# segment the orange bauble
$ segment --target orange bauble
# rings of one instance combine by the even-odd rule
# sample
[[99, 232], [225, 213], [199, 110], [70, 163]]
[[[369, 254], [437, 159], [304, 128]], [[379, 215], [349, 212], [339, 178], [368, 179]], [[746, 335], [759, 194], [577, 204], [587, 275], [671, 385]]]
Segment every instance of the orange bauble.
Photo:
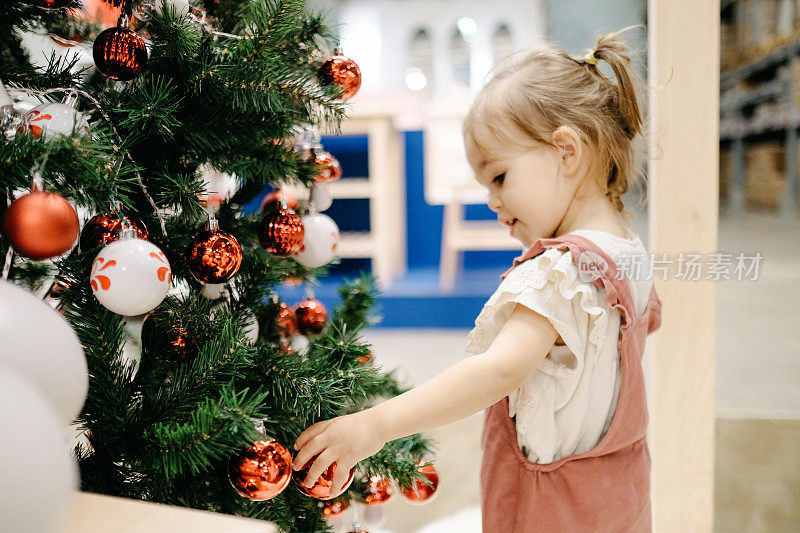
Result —
[[93, 57], [97, 69], [108, 78], [120, 81], [129, 81], [138, 75], [146, 65], [148, 58], [148, 53], [143, 38], [130, 29], [127, 16], [122, 15], [116, 27], [105, 30], [96, 37], [93, 46]]
[[297, 330], [297, 320], [294, 312], [285, 302], [280, 302], [276, 318], [276, 325], [279, 333], [283, 339], [288, 339], [292, 337]]
[[314, 180], [318, 182], [328, 182], [338, 180], [342, 175], [342, 171], [341, 166], [337, 159], [328, 152], [324, 151], [319, 151], [314, 154], [314, 162], [319, 167], [318, 172], [314, 175]]
[[367, 505], [380, 505], [389, 501], [394, 495], [395, 490], [391, 482], [383, 476], [377, 475], [372, 475], [369, 479], [365, 500]]
[[266, 195], [262, 201], [261, 208], [263, 214], [270, 212], [275, 211], [282, 207], [281, 202], [282, 198], [286, 200], [287, 207], [295, 210], [299, 207], [299, 203], [296, 197], [289, 193], [285, 193], [278, 189]]
[[337, 498], [319, 503], [322, 509], [323, 516], [326, 518], [331, 518], [342, 514], [349, 508], [350, 502], [348, 498], [344, 497], [338, 498]]
[[34, 191], [13, 201], [7, 208], [3, 218], [2, 229], [3, 235], [20, 255], [33, 260], [42, 260], [58, 256], [69, 250], [78, 236], [79, 226], [78, 216], [70, 204], [61, 196], [55, 193], [40, 191]]
[[288, 485], [292, 477], [292, 458], [290, 452], [275, 439], [267, 441], [259, 441], [243, 452], [232, 457], [228, 464], [228, 476], [231, 483], [238, 493], [252, 500], [261, 501], [270, 499], [281, 493]]
[[349, 99], [357, 92], [361, 84], [361, 72], [357, 64], [351, 59], [345, 56], [339, 54], [337, 50], [335, 55], [323, 63], [318, 73], [318, 77], [321, 83], [325, 85], [335, 84], [342, 88], [343, 92], [340, 97], [343, 100]]
[[350, 470], [348, 478], [340, 492], [332, 494], [331, 489], [335, 472], [337, 467], [337, 462], [333, 462], [323, 473], [311, 487], [306, 487], [304, 483], [309, 471], [317, 458], [319, 454], [317, 454], [300, 470], [293, 471], [292, 476], [297, 488], [306, 495], [322, 500], [330, 500], [340, 495], [345, 492], [352, 482], [355, 474], [355, 466]]
[[243, 253], [242, 247], [233, 235], [213, 227], [209, 229], [205, 229], [195, 237], [190, 245], [187, 262], [191, 274], [199, 281], [203, 283], [218, 284], [228, 281], [237, 273], [242, 263]]
[[401, 490], [402, 495], [411, 503], [420, 504], [429, 502], [436, 493], [439, 482], [439, 476], [433, 465], [429, 463], [425, 464], [419, 462], [417, 468], [432, 485], [428, 485], [420, 480], [416, 480], [414, 485], [406, 490]]
[[267, 251], [274, 254], [284, 256], [296, 253], [302, 249], [304, 237], [304, 229], [301, 217], [291, 208], [285, 209], [281, 208], [276, 211], [267, 212], [262, 218], [258, 234], [261, 245]]
[[133, 217], [126, 215], [121, 218], [117, 213], [108, 213], [106, 214], [97, 214], [86, 222], [81, 231], [79, 244], [81, 252], [86, 252], [92, 250], [98, 246], [110, 244], [118, 239], [122, 225], [123, 220], [127, 220], [137, 232], [138, 238], [147, 240], [149, 234], [147, 229], [143, 222]]
[[312, 299], [308, 299], [298, 303], [294, 309], [298, 328], [303, 335], [316, 335], [322, 332], [327, 322], [328, 318], [327, 311], [324, 305], [318, 300]]

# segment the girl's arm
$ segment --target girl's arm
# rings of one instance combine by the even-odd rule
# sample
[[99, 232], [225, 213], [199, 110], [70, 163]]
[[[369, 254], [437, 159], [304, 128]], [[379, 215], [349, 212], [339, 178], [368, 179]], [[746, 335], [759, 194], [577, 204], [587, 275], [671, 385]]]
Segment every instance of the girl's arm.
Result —
[[341, 489], [351, 468], [359, 461], [376, 453], [389, 441], [457, 421], [492, 405], [514, 390], [542, 361], [556, 341], [558, 334], [546, 318], [524, 306], [518, 304], [486, 352], [469, 357], [450, 367], [426, 383], [364, 411], [320, 422], [309, 427], [298, 438], [294, 447], [299, 451], [293, 463], [295, 469], [300, 469], [315, 455], [320, 454], [312, 466], [307, 477], [307, 484], [312, 484], [334, 461], [338, 462], [332, 486], [332, 494]]

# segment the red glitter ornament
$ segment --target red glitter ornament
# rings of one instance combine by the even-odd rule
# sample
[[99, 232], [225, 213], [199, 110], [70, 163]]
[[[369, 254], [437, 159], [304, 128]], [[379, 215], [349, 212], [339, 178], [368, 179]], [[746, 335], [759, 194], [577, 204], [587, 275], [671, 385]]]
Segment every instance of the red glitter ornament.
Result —
[[335, 494], [331, 494], [331, 490], [333, 479], [338, 463], [335, 461], [329, 466], [311, 487], [306, 487], [304, 483], [311, 467], [314, 463], [319, 454], [317, 454], [300, 470], [293, 471], [292, 476], [297, 488], [306, 495], [322, 500], [330, 500], [344, 493], [349, 487], [353, 480], [355, 472], [355, 466], [350, 470], [348, 478], [340, 492]]
[[328, 152], [324, 151], [319, 151], [314, 154], [315, 163], [319, 168], [318, 172], [314, 175], [314, 180], [318, 182], [328, 182], [338, 180], [342, 175], [342, 171], [339, 161]]
[[136, 231], [138, 238], [146, 240], [149, 235], [147, 228], [143, 222], [133, 217], [126, 215], [120, 217], [120, 214], [113, 213], [98, 214], [94, 216], [85, 223], [80, 235], [79, 244], [81, 252], [87, 252], [102, 245], [104, 246], [118, 240], [123, 220], [127, 220]]
[[304, 236], [304, 230], [301, 217], [291, 208], [282, 209], [265, 214], [261, 221], [259, 232], [259, 239], [262, 246], [270, 253], [284, 256], [296, 253], [302, 249]]
[[78, 236], [79, 222], [77, 214], [71, 205], [61, 196], [55, 193], [36, 190], [13, 201], [5, 211], [2, 222], [2, 233], [17, 252], [24, 257], [34, 260], [43, 260], [61, 255], [70, 249]]
[[141, 72], [147, 63], [148, 55], [144, 40], [137, 34], [129, 28], [129, 19], [124, 13], [120, 16], [117, 27], [107, 29], [98, 35], [94, 42], [93, 49], [94, 62], [99, 71], [112, 80], [126, 81], [131, 80]]
[[407, 490], [401, 490], [401, 494], [411, 503], [416, 504], [421, 504], [428, 503], [437, 492], [439, 481], [439, 476], [433, 464], [420, 461], [417, 466], [417, 470], [423, 474], [432, 485], [425, 484], [422, 480], [416, 480], [414, 484]]
[[349, 498], [343, 497], [338, 497], [331, 500], [327, 500], [318, 503], [322, 509], [323, 516], [326, 518], [330, 518], [343, 514], [350, 506], [350, 502]]
[[299, 205], [298, 199], [289, 193], [285, 193], [279, 189], [267, 194], [262, 201], [261, 207], [262, 213], [266, 214], [266, 213], [278, 210], [282, 207], [281, 200], [285, 198], [287, 207], [296, 210]]
[[359, 89], [361, 82], [361, 72], [357, 64], [351, 59], [341, 54], [341, 51], [337, 49], [334, 53], [335, 55], [323, 63], [318, 73], [318, 78], [322, 84], [327, 85], [336, 84], [344, 90], [339, 99], [346, 100], [353, 96]]
[[294, 335], [297, 330], [297, 319], [293, 310], [284, 302], [280, 302], [276, 318], [276, 325], [279, 333], [283, 339], [289, 339]]
[[383, 476], [379, 475], [372, 475], [369, 479], [365, 500], [367, 505], [380, 505], [389, 501], [394, 495], [395, 490], [391, 482]]
[[319, 300], [313, 299], [307, 299], [298, 303], [294, 308], [294, 312], [297, 319], [298, 328], [303, 335], [316, 335], [322, 332], [328, 320], [328, 316], [326, 308]]
[[281, 493], [288, 485], [292, 477], [292, 458], [290, 452], [276, 440], [257, 441], [249, 448], [237, 455], [231, 457], [228, 463], [228, 474], [229, 480], [236, 491], [241, 495], [252, 500], [261, 501], [270, 499]]
[[190, 245], [187, 261], [190, 273], [199, 281], [205, 283], [217, 284], [226, 282], [236, 274], [241, 266], [243, 255], [242, 247], [234, 236], [219, 229], [214, 219], [208, 227], [195, 237]]

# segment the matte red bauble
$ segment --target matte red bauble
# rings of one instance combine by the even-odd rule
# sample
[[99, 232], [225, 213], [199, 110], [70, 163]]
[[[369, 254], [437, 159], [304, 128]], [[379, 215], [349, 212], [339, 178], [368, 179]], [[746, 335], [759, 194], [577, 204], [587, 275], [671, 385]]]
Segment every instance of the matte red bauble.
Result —
[[335, 55], [323, 63], [318, 73], [318, 78], [322, 84], [327, 85], [335, 84], [342, 88], [343, 92], [340, 97], [343, 101], [355, 95], [359, 88], [361, 83], [361, 72], [357, 64], [351, 59], [341, 54]]
[[394, 495], [394, 487], [390, 481], [384, 477], [379, 475], [372, 475], [369, 479], [365, 500], [367, 505], [380, 505], [389, 501]]
[[302, 249], [304, 236], [304, 229], [301, 217], [290, 208], [282, 209], [267, 213], [262, 218], [259, 230], [259, 239], [262, 247], [271, 253], [284, 256], [296, 253]]
[[417, 468], [432, 485], [428, 485], [420, 480], [415, 481], [415, 484], [406, 490], [401, 490], [402, 495], [411, 503], [418, 504], [427, 503], [435, 495], [438, 488], [439, 480], [439, 476], [432, 463], [424, 464], [420, 462]]
[[327, 500], [335, 498], [345, 492], [352, 482], [355, 474], [355, 466], [350, 470], [348, 478], [340, 492], [335, 494], [331, 494], [331, 488], [335, 472], [338, 465], [335, 461], [329, 466], [311, 487], [306, 487], [304, 483], [311, 467], [319, 454], [308, 461], [308, 463], [300, 470], [293, 471], [292, 476], [296, 486], [302, 492], [308, 496], [323, 500]]
[[190, 272], [199, 282], [217, 284], [226, 282], [236, 274], [241, 266], [243, 255], [242, 247], [234, 236], [224, 231], [217, 229], [205, 229], [196, 236], [190, 245], [187, 262]]
[[247, 498], [257, 501], [262, 501], [270, 499], [281, 493], [288, 485], [292, 477], [292, 457], [289, 451], [276, 440], [269, 440], [255, 442], [252, 446], [239, 454], [230, 458], [228, 465], [228, 476], [231, 483], [238, 493]]
[[79, 226], [78, 216], [72, 206], [61, 196], [55, 193], [40, 191], [34, 191], [15, 200], [9, 205], [4, 214], [2, 224], [3, 235], [20, 255], [33, 260], [43, 260], [61, 255], [70, 249], [78, 236]]
[[339, 179], [342, 175], [342, 171], [339, 161], [328, 152], [324, 151], [318, 151], [314, 156], [316, 165], [320, 167], [314, 178], [316, 182], [327, 182]]
[[94, 62], [99, 71], [109, 78], [120, 81], [128, 81], [137, 76], [144, 68], [148, 59], [148, 55], [144, 40], [128, 27], [128, 18], [122, 15], [116, 27], [107, 29], [98, 35], [94, 42], [93, 49]]
[[89, 251], [100, 246], [104, 246], [117, 240], [122, 226], [122, 221], [126, 219], [137, 232], [138, 238], [146, 240], [149, 235], [147, 228], [143, 222], [133, 217], [127, 215], [121, 216], [115, 213], [96, 214], [85, 223], [80, 235], [79, 244], [81, 252]]
[[326, 308], [319, 300], [312, 299], [308, 299], [298, 303], [294, 308], [294, 312], [297, 319], [298, 328], [303, 335], [313, 335], [320, 334], [323, 330], [327, 322], [328, 316]]

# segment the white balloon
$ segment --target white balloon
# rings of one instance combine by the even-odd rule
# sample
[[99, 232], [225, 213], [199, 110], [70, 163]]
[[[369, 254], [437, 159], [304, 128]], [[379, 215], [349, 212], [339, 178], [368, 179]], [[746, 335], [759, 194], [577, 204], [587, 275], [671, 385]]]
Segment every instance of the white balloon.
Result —
[[7, 367], [0, 367], [0, 474], [0, 532], [49, 532], [60, 531], [70, 507], [73, 495], [78, 488], [78, 477], [77, 466], [69, 451], [64, 432], [64, 426], [43, 395], [27, 380]]
[[332, 205], [333, 199], [332, 195], [329, 190], [327, 184], [320, 182], [315, 182], [311, 190], [310, 200], [313, 206], [319, 211], [325, 211]]
[[[28, 291], [12, 283], [0, 280], [0, 360], [0, 364], [17, 372], [35, 386], [50, 403], [62, 424], [66, 425], [73, 421], [82, 408], [88, 389], [88, 369], [82, 346], [68, 322], [46, 303]], [[4, 404], [2, 409], [8, 409]]]
[[104, 247], [98, 254], [93, 263], [90, 279], [93, 293], [103, 306], [116, 313], [125, 316], [140, 315], [152, 310], [162, 302], [170, 288], [171, 276], [171, 269], [167, 258], [159, 248], [146, 240], [135, 238], [122, 238]]
[[314, 268], [326, 265], [333, 259], [339, 239], [339, 229], [335, 222], [326, 215], [318, 213], [311, 213], [302, 217], [304, 232], [303, 249], [293, 256], [297, 262], [309, 268]]
[[46, 140], [51, 140], [60, 135], [74, 135], [81, 136], [88, 133], [88, 123], [85, 117], [72, 106], [56, 102], [42, 104], [35, 107], [24, 116], [22, 127], [37, 138], [42, 137]]

